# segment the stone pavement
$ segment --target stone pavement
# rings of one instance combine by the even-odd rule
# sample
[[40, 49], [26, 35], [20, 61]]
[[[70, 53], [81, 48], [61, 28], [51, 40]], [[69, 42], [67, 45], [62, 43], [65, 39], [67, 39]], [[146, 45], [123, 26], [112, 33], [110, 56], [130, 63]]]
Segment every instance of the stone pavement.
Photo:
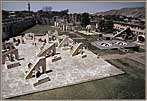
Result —
[[61, 48], [57, 48], [57, 53], [60, 53], [57, 55], [60, 55], [62, 59], [54, 62], [51, 61], [53, 57], [48, 57], [46, 61], [47, 69], [48, 70], [52, 70], [52, 72], [48, 73], [47, 74], [51, 80], [47, 82], [34, 87], [33, 84], [35, 78], [34, 78], [27, 80], [24, 79], [25, 75], [25, 71], [27, 70], [27, 65], [30, 61], [34, 61], [36, 60], [36, 56], [39, 52], [40, 44], [37, 44], [37, 47], [33, 46], [31, 42], [26, 42], [26, 44], [20, 44], [20, 45], [16, 47], [19, 51], [19, 55], [25, 59], [23, 60], [18, 61], [20, 62], [21, 66], [19, 66], [9, 69], [6, 68], [6, 65], [2, 65], [1, 78], [2, 76], [1, 83], [1, 90], [2, 98], [7, 98], [22, 95], [40, 91], [56, 88], [71, 85], [80, 83], [92, 80], [105, 78], [108, 77], [123, 74], [124, 72], [113, 66], [101, 58], [97, 59], [97, 56], [91, 52], [87, 50], [86, 53], [87, 57], [83, 58], [79, 55], [72, 57], [70, 52], [68, 51], [70, 50], [62, 50]]

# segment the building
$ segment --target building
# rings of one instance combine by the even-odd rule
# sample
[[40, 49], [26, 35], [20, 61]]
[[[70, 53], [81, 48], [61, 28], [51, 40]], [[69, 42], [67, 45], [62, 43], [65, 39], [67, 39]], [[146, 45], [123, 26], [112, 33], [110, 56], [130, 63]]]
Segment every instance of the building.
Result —
[[131, 30], [134, 34], [139, 35], [145, 35], [145, 26], [141, 25], [134, 24], [130, 23], [118, 22], [114, 22], [114, 27], [113, 28], [120, 31], [121, 30], [123, 30], [127, 28], [128, 27], [130, 27]]

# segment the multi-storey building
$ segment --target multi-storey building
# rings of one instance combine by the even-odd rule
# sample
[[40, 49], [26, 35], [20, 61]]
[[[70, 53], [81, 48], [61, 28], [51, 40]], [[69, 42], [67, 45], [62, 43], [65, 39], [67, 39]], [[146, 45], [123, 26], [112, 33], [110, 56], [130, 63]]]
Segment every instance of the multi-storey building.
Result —
[[114, 29], [119, 30], [123, 30], [127, 28], [128, 27], [130, 27], [131, 30], [134, 34], [139, 35], [145, 35], [145, 26], [143, 25], [139, 25], [130, 23], [118, 22], [114, 22]]

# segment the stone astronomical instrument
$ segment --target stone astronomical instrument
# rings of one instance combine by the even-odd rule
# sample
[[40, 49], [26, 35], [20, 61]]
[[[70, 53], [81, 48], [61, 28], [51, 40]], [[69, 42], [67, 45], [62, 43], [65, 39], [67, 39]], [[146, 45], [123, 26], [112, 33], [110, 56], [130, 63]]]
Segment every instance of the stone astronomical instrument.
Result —
[[141, 42], [145, 42], [145, 35], [138, 35], [137, 37], [137, 41]]

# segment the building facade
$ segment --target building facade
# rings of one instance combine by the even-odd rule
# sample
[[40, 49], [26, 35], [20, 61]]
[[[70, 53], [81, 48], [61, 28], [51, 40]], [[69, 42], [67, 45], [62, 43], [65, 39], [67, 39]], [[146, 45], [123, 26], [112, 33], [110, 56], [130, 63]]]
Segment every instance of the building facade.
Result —
[[113, 28], [117, 30], [123, 30], [127, 28], [128, 27], [130, 27], [131, 30], [134, 34], [139, 35], [145, 35], [145, 26], [141, 25], [134, 24], [128, 23], [118, 22], [114, 22], [114, 27]]

